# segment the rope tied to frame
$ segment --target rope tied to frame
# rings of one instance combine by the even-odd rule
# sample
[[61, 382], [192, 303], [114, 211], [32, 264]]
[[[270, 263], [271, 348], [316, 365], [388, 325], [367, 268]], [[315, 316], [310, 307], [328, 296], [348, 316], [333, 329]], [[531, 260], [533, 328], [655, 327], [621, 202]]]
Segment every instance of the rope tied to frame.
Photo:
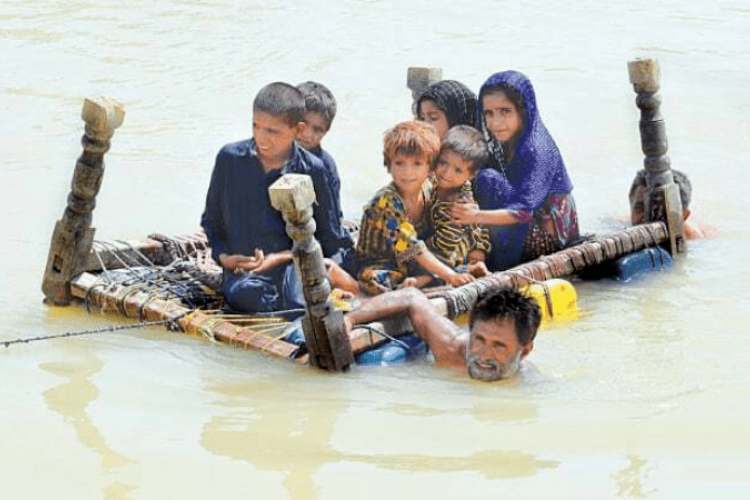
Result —
[[[519, 286], [521, 280], [530, 283], [540, 283], [528, 274], [541, 272], [552, 277], [565, 275], [566, 271], [579, 272], [588, 267], [594, 267], [602, 263], [641, 248], [658, 245], [668, 233], [663, 222], [635, 226], [605, 237], [593, 237], [555, 253], [521, 265], [509, 270], [497, 272], [460, 287], [434, 295], [445, 300], [448, 319], [455, 319], [458, 315], [468, 312], [476, 301], [491, 289], [509, 286]], [[545, 298], [549, 304], [549, 292], [545, 289]], [[630, 245], [625, 245], [626, 240]]]
[[404, 342], [398, 338], [394, 337], [383, 330], [379, 330], [367, 324], [359, 324], [353, 328], [361, 328], [367, 330], [369, 335], [370, 344], [373, 345], [372, 333], [378, 334], [387, 339], [395, 342], [399, 344], [408, 351], [410, 349], [408, 345]]

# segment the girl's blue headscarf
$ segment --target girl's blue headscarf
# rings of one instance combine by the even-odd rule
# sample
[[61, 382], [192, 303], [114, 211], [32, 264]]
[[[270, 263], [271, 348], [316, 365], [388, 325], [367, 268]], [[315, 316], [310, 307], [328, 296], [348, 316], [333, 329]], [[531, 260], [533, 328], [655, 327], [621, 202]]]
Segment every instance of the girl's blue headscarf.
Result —
[[[496, 209], [500, 208], [532, 212], [540, 208], [550, 193], [569, 193], [573, 188], [557, 146], [541, 120], [537, 107], [534, 89], [529, 79], [522, 73], [515, 71], [505, 71], [494, 74], [485, 81], [479, 92], [477, 112], [478, 127], [483, 133], [493, 160], [493, 171], [480, 171], [475, 181], [475, 194], [482, 209]], [[516, 89], [522, 98], [523, 129], [514, 141], [515, 150], [510, 161], [506, 161], [502, 144], [488, 130], [484, 116], [482, 101], [487, 89], [500, 85]], [[495, 228], [493, 242], [494, 269], [505, 269], [520, 262], [524, 241], [530, 224], [517, 224], [510, 226]]]

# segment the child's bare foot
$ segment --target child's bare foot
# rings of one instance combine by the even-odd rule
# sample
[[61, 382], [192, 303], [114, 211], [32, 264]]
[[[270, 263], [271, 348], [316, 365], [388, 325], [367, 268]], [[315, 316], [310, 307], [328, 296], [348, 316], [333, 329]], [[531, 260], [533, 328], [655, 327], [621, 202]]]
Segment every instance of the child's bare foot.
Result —
[[488, 269], [483, 261], [479, 261], [474, 263], [469, 264], [467, 269], [469, 274], [477, 278], [482, 278], [480, 277], [488, 276], [490, 273]]
[[412, 287], [422, 289], [433, 281], [433, 277], [429, 275], [421, 275], [414, 277], [407, 277], [398, 287], [398, 289]]

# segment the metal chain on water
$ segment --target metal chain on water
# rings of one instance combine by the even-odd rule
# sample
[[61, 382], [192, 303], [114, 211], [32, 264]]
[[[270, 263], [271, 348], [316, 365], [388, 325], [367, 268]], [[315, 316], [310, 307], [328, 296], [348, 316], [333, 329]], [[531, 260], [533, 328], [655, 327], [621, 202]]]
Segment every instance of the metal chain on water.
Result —
[[173, 318], [153, 321], [146, 321], [138, 323], [125, 325], [111, 325], [96, 329], [85, 330], [26, 338], [20, 338], [12, 340], [0, 342], [6, 348], [14, 344], [28, 343], [37, 341], [78, 336], [102, 333], [114, 332], [141, 328], [160, 325], [169, 324], [176, 326], [179, 319], [188, 313], [185, 313]]

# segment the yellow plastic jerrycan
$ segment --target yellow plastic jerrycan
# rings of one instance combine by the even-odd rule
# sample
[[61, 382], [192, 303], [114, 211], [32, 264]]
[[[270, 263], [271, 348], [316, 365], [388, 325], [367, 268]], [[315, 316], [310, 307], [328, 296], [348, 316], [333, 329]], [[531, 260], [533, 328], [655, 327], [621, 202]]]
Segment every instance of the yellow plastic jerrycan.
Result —
[[570, 320], [578, 319], [577, 294], [574, 286], [568, 281], [561, 279], [553, 279], [529, 285], [520, 290], [536, 300], [541, 310], [542, 316], [542, 323], [546, 323], [551, 321]]

